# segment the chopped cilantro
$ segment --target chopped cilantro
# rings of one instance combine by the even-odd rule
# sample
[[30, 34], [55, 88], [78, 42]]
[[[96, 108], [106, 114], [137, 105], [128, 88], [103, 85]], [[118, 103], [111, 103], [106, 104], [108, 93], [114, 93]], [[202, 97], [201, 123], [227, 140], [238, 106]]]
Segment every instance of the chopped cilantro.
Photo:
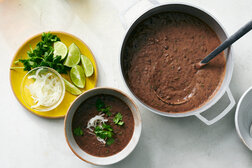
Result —
[[118, 124], [120, 126], [124, 125], [124, 122], [123, 121], [119, 121]]
[[100, 99], [97, 99], [96, 103], [96, 107], [99, 112], [100, 110], [101, 109], [105, 107], [105, 103]]
[[74, 135], [79, 136], [83, 136], [84, 134], [83, 130], [79, 127], [75, 128], [73, 132], [74, 132]]
[[100, 138], [105, 140], [107, 145], [111, 145], [114, 141], [115, 140], [111, 137], [114, 135], [113, 130], [110, 125], [104, 124], [101, 126], [97, 126], [94, 130], [94, 134], [95, 132], [96, 136], [100, 137]]
[[96, 104], [97, 111], [104, 113], [108, 116], [111, 116], [112, 114], [110, 110], [111, 108], [111, 106], [106, 106], [104, 102], [100, 99], [97, 99]]
[[111, 106], [108, 106], [106, 107], [102, 109], [101, 108], [101, 112], [105, 113], [107, 116], [111, 116], [112, 114], [110, 110], [111, 108]]
[[122, 116], [121, 113], [117, 113], [115, 117], [114, 116], [113, 120], [116, 125], [122, 126], [124, 123], [122, 120]]
[[113, 138], [109, 138], [108, 140], [107, 138], [106, 144], [110, 146], [110, 145], [114, 143], [114, 139]]

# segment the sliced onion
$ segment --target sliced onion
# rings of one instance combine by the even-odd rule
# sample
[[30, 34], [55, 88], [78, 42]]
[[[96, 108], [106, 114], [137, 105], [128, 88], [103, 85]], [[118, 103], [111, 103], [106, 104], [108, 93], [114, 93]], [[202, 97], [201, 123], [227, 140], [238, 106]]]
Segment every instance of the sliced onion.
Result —
[[99, 115], [97, 115], [89, 120], [87, 124], [87, 128], [91, 131], [93, 132], [93, 129], [92, 131], [91, 127], [95, 128], [97, 126], [102, 124], [100, 123], [104, 123], [108, 121], [108, 119], [105, 119], [103, 116], [105, 115], [103, 114]]
[[[96, 128], [98, 126], [100, 126], [104, 123], [108, 121], [109, 120], [103, 117], [105, 115], [103, 114], [99, 115], [97, 115], [89, 120], [87, 124], [87, 128], [92, 132], [95, 130], [91, 129], [91, 127]], [[97, 140], [102, 143], [105, 144], [106, 144], [106, 141], [103, 139], [97, 136], [96, 135]]]
[[34, 101], [35, 105], [31, 106], [32, 108], [36, 108], [40, 106], [50, 107], [51, 106], [58, 102], [62, 94], [62, 87], [60, 79], [58, 77], [51, 73], [50, 72], [45, 74], [40, 74], [38, 73], [42, 70], [40, 69], [38, 70], [37, 70], [35, 75], [32, 75], [27, 78], [29, 79], [33, 78], [35, 81], [31, 84], [28, 86], [26, 85], [30, 92]]

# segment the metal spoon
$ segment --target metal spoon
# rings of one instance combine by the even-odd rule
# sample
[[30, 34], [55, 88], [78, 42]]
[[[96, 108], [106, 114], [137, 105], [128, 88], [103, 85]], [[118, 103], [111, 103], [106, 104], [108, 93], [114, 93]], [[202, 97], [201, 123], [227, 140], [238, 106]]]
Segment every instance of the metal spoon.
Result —
[[207, 56], [201, 61], [200, 62], [196, 64], [196, 68], [199, 69], [205, 65], [211, 60], [225, 49], [231, 45], [240, 38], [247, 33], [252, 29], [252, 20], [250, 21], [245, 25], [241, 28], [235, 33], [224, 41], [223, 43], [214, 50]]

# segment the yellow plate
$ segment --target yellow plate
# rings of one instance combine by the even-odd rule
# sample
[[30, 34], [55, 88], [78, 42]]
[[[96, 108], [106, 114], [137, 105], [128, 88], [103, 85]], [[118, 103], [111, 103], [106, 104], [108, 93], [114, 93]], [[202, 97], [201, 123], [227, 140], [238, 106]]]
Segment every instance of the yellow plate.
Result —
[[[71, 103], [78, 97], [73, 95], [66, 91], [65, 97], [64, 98], [62, 102], [58, 107], [53, 110], [46, 112], [40, 112], [33, 109], [32, 109], [26, 105], [21, 96], [21, 83], [23, 79], [23, 78], [27, 72], [20, 68], [21, 69], [14, 70], [10, 70], [10, 82], [14, 93], [19, 102], [27, 109], [33, 113], [39, 116], [49, 118], [59, 118], [64, 117], [68, 110], [71, 104]], [[82, 91], [83, 92], [87, 90], [91, 89], [95, 87], [97, 82], [97, 68], [94, 56], [86, 44], [78, 38], [70, 34], [63, 32], [55, 31], [51, 31], [51, 33], [57, 35], [68, 48], [70, 44], [75, 43], [79, 48], [82, 54], [88, 57], [91, 61], [94, 67], [94, 73], [91, 77], [87, 78], [86, 79], [86, 84], [84, 89], [81, 89]], [[18, 50], [15, 55], [11, 64], [11, 66], [19, 67], [23, 66], [22, 63], [17, 63], [19, 64], [15, 65], [15, 61], [16, 61], [22, 57], [22, 59], [27, 58], [27, 51], [30, 50], [30, 46], [34, 49], [36, 45], [40, 40], [41, 42], [41, 37], [42, 33], [39, 34], [34, 36], [27, 40]], [[67, 75], [63, 74], [62, 76], [69, 81], [71, 81], [69, 75]]]

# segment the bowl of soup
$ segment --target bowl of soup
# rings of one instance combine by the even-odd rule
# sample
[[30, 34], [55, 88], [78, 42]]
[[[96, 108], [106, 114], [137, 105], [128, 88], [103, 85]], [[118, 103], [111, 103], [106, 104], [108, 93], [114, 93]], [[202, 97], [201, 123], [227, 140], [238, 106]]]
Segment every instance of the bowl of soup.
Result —
[[65, 134], [66, 140], [72, 152], [82, 160], [95, 165], [109, 165], [118, 162], [128, 156], [133, 151], [137, 144], [140, 137], [142, 125], [140, 113], [134, 102], [124, 93], [116, 89], [110, 88], [95, 88], [84, 93], [77, 98], [70, 107], [65, 118]]

